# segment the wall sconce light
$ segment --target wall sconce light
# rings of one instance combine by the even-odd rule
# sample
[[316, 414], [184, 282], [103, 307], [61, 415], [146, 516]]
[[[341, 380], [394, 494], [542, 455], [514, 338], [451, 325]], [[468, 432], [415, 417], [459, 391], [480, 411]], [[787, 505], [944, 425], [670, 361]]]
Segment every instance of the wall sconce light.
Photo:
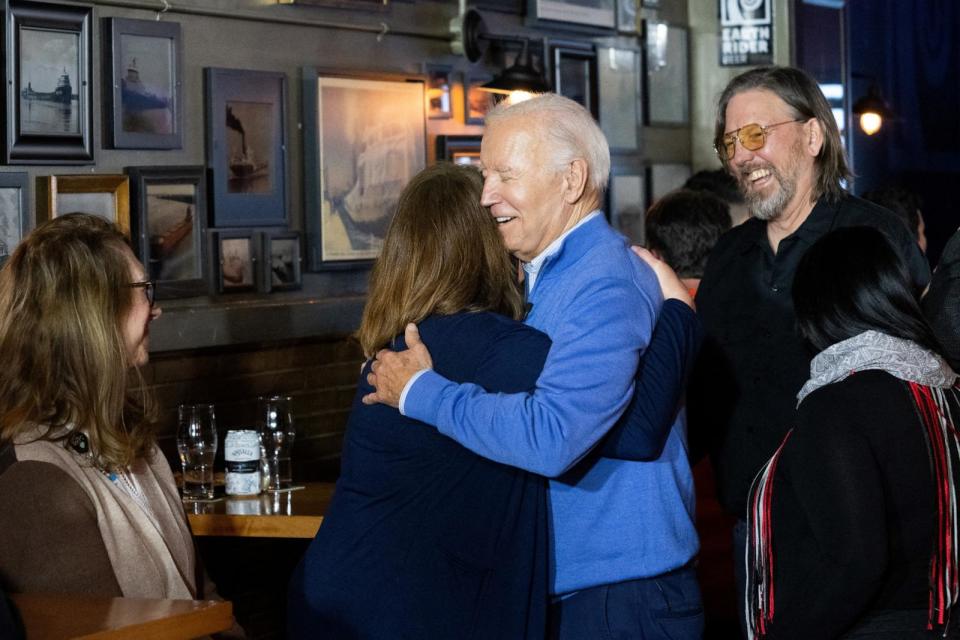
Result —
[[889, 119], [893, 114], [882, 97], [877, 82], [873, 79], [866, 96], [862, 97], [854, 103], [852, 110], [855, 115], [859, 116], [859, 124], [864, 133], [871, 136], [878, 132], [882, 126], [884, 119]]
[[546, 92], [552, 88], [541, 72], [533, 66], [529, 50], [531, 41], [525, 37], [509, 35], [492, 35], [488, 33], [483, 19], [480, 13], [473, 8], [465, 12], [460, 33], [461, 39], [453, 41], [453, 48], [455, 52], [464, 54], [470, 62], [475, 62], [483, 56], [491, 42], [498, 42], [502, 48], [507, 44], [520, 44], [521, 48], [511, 66], [507, 67], [490, 81], [479, 88], [485, 91], [509, 96], [510, 102], [518, 102], [530, 97], [531, 94]]

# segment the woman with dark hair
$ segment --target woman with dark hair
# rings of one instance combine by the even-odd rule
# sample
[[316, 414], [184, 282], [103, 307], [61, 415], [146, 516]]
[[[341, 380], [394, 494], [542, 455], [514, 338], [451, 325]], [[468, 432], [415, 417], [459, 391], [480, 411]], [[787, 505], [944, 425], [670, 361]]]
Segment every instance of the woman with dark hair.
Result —
[[799, 392], [795, 425], [754, 481], [749, 500], [750, 533], [747, 551], [748, 585], [745, 607], [752, 638], [909, 638], [960, 637], [956, 624], [948, 624], [958, 597], [957, 496], [960, 450], [956, 428], [960, 410], [957, 376], [941, 356], [938, 342], [921, 314], [904, 265], [881, 231], [864, 227], [847, 227], [830, 232], [811, 247], [800, 262], [792, 290], [800, 333], [820, 353], [811, 361], [810, 378]]

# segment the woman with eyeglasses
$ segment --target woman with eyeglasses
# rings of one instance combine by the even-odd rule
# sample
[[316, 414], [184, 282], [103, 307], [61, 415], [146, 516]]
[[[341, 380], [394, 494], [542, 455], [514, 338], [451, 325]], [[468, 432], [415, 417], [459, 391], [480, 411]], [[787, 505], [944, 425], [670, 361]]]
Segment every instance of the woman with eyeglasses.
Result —
[[867, 226], [834, 229], [814, 244], [801, 259], [792, 290], [800, 333], [818, 353], [810, 364], [809, 378], [799, 392], [794, 426], [754, 481], [749, 497], [748, 584], [745, 608], [752, 637], [776, 639], [861, 638], [899, 640], [960, 637], [956, 606], [959, 594], [957, 486], [960, 482], [960, 386], [914, 296], [905, 265], [883, 233]]
[[149, 324], [162, 313], [154, 304], [154, 288], [121, 232], [114, 225], [90, 214], [67, 214], [40, 226], [19, 244], [0, 273], [0, 579], [5, 590], [16, 592], [66, 592], [100, 596], [181, 599], [209, 598], [199, 581], [193, 542], [170, 467], [156, 445], [150, 399], [138, 369], [148, 362]]

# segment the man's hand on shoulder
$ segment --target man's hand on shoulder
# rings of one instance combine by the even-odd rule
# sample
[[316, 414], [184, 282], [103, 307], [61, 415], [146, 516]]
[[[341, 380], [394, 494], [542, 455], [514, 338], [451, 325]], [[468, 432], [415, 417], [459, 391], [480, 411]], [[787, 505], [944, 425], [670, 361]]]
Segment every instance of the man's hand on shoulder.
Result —
[[407, 350], [396, 352], [385, 349], [377, 353], [367, 378], [368, 383], [375, 388], [375, 392], [364, 396], [362, 402], [369, 405], [379, 403], [386, 404], [395, 408], [399, 407], [400, 398], [405, 386], [413, 375], [423, 370], [432, 368], [432, 359], [426, 347], [420, 339], [419, 332], [415, 324], [409, 323], [404, 332]]

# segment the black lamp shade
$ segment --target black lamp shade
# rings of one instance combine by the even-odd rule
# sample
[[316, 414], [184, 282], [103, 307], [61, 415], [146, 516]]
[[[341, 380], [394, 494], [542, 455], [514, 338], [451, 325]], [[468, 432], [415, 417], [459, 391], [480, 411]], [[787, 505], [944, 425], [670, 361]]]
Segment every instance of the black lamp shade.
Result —
[[550, 87], [543, 75], [530, 64], [518, 61], [515, 65], [510, 66], [489, 82], [481, 86], [481, 89], [492, 92], [509, 94], [514, 91], [524, 91], [532, 93], [541, 93], [549, 91]]
[[855, 102], [852, 108], [854, 114], [860, 115], [866, 113], [876, 113], [882, 117], [887, 118], [891, 116], [891, 111], [881, 96], [879, 89], [876, 84], [872, 84], [869, 89], [867, 95], [861, 98]]

